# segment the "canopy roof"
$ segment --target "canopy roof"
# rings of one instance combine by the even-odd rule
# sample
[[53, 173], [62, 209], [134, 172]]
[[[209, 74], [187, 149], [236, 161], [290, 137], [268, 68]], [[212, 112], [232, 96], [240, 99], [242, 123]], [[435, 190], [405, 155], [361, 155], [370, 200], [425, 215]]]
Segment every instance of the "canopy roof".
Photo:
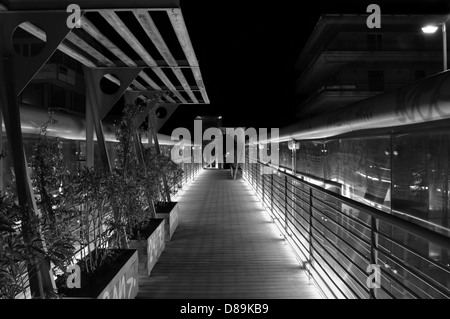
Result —
[[[164, 96], [162, 102], [177, 104], [209, 104], [209, 100], [202, 77], [199, 66], [179, 4], [179, 0], [80, 0], [75, 3], [80, 7], [82, 14], [79, 28], [73, 28], [57, 49], [89, 68], [128, 67], [146, 67], [131, 84], [127, 91], [171, 91], [171, 96]], [[75, 2], [71, 0], [46, 0], [42, 1], [20, 0], [0, 0], [4, 10], [13, 11], [66, 11], [68, 6]], [[46, 33], [41, 28], [31, 22], [20, 24], [22, 28], [41, 40], [46, 42]], [[108, 75], [108, 79], [118, 84], [119, 80], [112, 75]]]

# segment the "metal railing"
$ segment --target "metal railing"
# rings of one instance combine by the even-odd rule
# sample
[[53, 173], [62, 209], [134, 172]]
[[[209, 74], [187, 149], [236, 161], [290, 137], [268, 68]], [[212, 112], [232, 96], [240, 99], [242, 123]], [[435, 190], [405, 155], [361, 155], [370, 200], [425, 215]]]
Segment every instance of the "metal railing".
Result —
[[[261, 174], [263, 166], [269, 166], [253, 159], [250, 164], [248, 156], [243, 168], [243, 176], [254, 189], [283, 235], [293, 248], [309, 274], [326, 298], [381, 298], [450, 298], [450, 265], [442, 263], [439, 257], [450, 253], [450, 238], [426, 228], [335, 193], [305, 181], [296, 176], [275, 169], [274, 174]], [[377, 274], [370, 272], [369, 265], [375, 266]]]

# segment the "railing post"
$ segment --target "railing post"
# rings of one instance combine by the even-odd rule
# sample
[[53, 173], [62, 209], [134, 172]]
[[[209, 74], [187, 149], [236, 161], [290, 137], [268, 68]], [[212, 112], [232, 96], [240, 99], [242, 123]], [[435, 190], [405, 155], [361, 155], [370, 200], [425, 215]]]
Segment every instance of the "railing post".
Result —
[[252, 183], [254, 190], [255, 188], [255, 181], [256, 167], [258, 166], [253, 165], [252, 170]]
[[[378, 259], [378, 250], [377, 252], [378, 245], [377, 224], [377, 220], [375, 217], [371, 216], [371, 236], [370, 257], [370, 261], [372, 265], [377, 265]], [[369, 291], [369, 298], [372, 299], [377, 299], [376, 292], [377, 287], [371, 287]]]
[[272, 214], [273, 212], [273, 175], [274, 175], [272, 171], [271, 176], [271, 201], [270, 199], [271, 208]]
[[285, 230], [287, 236], [288, 228], [288, 217], [287, 195], [287, 175], [284, 175], [284, 188], [285, 192], [284, 196], [285, 198], [284, 204], [285, 216]]
[[262, 202], [264, 206], [265, 203], [265, 189], [264, 184], [265, 180], [265, 176], [263, 173], [262, 178]]
[[313, 190], [310, 186], [309, 199], [310, 199], [309, 203], [310, 207], [309, 212], [309, 259], [310, 257], [309, 264], [309, 271], [311, 276], [311, 270], [313, 263]]

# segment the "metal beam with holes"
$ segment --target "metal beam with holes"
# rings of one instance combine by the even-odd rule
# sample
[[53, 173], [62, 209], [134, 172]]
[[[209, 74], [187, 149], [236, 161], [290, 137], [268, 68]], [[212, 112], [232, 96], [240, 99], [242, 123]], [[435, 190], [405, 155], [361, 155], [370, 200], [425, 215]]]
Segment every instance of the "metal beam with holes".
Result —
[[[83, 9], [80, 21], [83, 33], [75, 27], [59, 45], [57, 49], [90, 68], [113, 67], [119, 67], [123, 64], [127, 67], [145, 67], [140, 75], [127, 90], [140, 89], [149, 89], [162, 90], [166, 88], [174, 93], [174, 99], [170, 97], [165, 98], [168, 102], [190, 104], [210, 103], [204, 84], [196, 56], [181, 11], [178, 7], [169, 6], [160, 10], [165, 11], [186, 58], [178, 61], [174, 57], [160, 31], [151, 16], [151, 12], [155, 10], [152, 2], [152, 7], [118, 7], [109, 9], [110, 6], [94, 8], [88, 6], [84, 8], [82, 3], [78, 3]], [[88, 19], [90, 11], [96, 11], [123, 39], [139, 57], [139, 60], [133, 59], [123, 51], [128, 51], [104, 35], [106, 31], [102, 30]], [[123, 21], [119, 16], [121, 11], [132, 12], [135, 18], [164, 60], [156, 60], [149, 54], [149, 48], [144, 47], [150, 42], [138, 38], [130, 28], [127, 21]], [[46, 33], [37, 26], [27, 22], [20, 27], [42, 41], [46, 42]], [[62, 8], [55, 1], [44, 1], [45, 7], [60, 13]], [[10, 9], [19, 4], [25, 8], [28, 1], [18, 1], [11, 1]], [[198, 90], [192, 89], [193, 85], [188, 83], [186, 71], [190, 73]], [[37, 10], [32, 13], [37, 17], [45, 12]], [[199, 90], [201, 94], [202, 101], [194, 93]], [[169, 77], [172, 71], [174, 76], [171, 81]], [[4, 14], [12, 11], [0, 11]], [[134, 2], [126, 2], [131, 6]], [[175, 84], [174, 80], [180, 82]], [[112, 56], [117, 57], [116, 61]], [[109, 79], [114, 82], [114, 78]]]

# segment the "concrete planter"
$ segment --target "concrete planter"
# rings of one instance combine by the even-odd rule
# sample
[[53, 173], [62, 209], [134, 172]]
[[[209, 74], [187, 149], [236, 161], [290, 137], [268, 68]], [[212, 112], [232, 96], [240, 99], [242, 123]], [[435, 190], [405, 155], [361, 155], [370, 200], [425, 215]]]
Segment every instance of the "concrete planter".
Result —
[[147, 238], [143, 240], [130, 240], [129, 244], [130, 248], [136, 249], [138, 250], [139, 268], [139, 277], [144, 278], [149, 277], [154, 266], [158, 260], [161, 254], [165, 248], [165, 219], [153, 219], [149, 230], [149, 234], [144, 236]]
[[170, 241], [178, 225], [179, 221], [179, 203], [177, 202], [171, 202], [167, 205], [171, 205], [168, 207], [166, 207], [164, 212], [160, 212], [159, 207], [157, 207], [156, 212], [156, 214], [157, 218], [164, 218], [165, 220], [165, 240]]
[[61, 293], [65, 293], [64, 299], [134, 299], [137, 295], [139, 286], [138, 263], [138, 251], [134, 249], [127, 249], [123, 257], [114, 268], [118, 270], [113, 273], [109, 273], [102, 282], [102, 283], [89, 290], [83, 289], [86, 284], [83, 280], [84, 276], [82, 272], [80, 275], [81, 281], [81, 287], [79, 288], [66, 289]]

